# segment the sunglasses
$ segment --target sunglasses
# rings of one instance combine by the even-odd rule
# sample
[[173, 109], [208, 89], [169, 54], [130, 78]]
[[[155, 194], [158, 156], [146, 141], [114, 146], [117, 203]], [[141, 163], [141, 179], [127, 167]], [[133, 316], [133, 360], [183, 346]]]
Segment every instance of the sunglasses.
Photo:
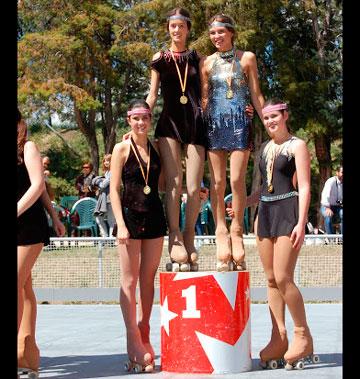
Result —
[[83, 169], [90, 168], [89, 166], [83, 166]]

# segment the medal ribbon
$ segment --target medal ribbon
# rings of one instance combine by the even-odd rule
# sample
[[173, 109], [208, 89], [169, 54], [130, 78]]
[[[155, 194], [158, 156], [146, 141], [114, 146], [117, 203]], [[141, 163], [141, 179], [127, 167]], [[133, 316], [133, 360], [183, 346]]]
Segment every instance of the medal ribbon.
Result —
[[134, 148], [133, 144], [133, 140], [131, 138], [131, 147], [137, 160], [139, 164], [139, 166], [141, 170], [142, 175], [144, 179], [146, 186], [148, 185], [149, 170], [150, 164], [150, 154], [151, 152], [150, 145], [148, 142], [148, 147], [149, 155], [147, 165], [147, 170], [146, 177], [141, 163], [135, 148]]
[[187, 59], [186, 65], [184, 79], [184, 81], [182, 80], [181, 73], [172, 50], [170, 49], [169, 49], [171, 53], [173, 59], [176, 67], [179, 79], [181, 87], [182, 92], [183, 96], [186, 88], [188, 69], [188, 61]]

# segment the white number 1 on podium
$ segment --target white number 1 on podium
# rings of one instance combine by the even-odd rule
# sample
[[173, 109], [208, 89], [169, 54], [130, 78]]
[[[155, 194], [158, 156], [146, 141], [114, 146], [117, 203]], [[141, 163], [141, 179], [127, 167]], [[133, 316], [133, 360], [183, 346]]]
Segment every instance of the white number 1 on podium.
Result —
[[189, 288], [182, 290], [182, 297], [186, 297], [186, 308], [182, 313], [182, 317], [185, 318], [200, 318], [200, 311], [196, 309], [196, 286], [192, 284]]

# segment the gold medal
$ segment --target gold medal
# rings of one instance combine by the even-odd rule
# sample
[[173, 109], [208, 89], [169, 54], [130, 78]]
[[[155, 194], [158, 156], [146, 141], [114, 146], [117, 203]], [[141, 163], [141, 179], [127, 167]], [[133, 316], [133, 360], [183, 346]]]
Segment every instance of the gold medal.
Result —
[[151, 190], [150, 186], [146, 185], [143, 189], [144, 194], [148, 195], [151, 191]]
[[268, 187], [268, 192], [271, 193], [272, 193], [274, 189], [273, 190], [273, 186], [271, 183]]
[[146, 177], [144, 171], [137, 153], [135, 147], [134, 148], [132, 137], [130, 140], [130, 145], [137, 160], [139, 164], [140, 169], [145, 182], [145, 185], [143, 189], [144, 194], [147, 195], [151, 192], [151, 188], [148, 184], [149, 173], [150, 163], [150, 154], [151, 152], [150, 143], [148, 140], [148, 157], [147, 168]]
[[186, 104], [188, 102], [188, 98], [184, 95], [183, 94], [180, 98], [180, 103], [182, 104]]
[[232, 89], [228, 89], [227, 93], [226, 94], [226, 98], [228, 99], [232, 99], [234, 95]]
[[170, 51], [175, 64], [178, 75], [182, 93], [182, 95], [180, 98], [180, 103], [184, 105], [187, 104], [188, 100], [187, 96], [184, 95], [186, 87], [188, 71], [188, 61], [187, 59], [184, 76], [184, 81], [181, 76], [180, 70], [177, 63], [173, 53], [171, 49]]

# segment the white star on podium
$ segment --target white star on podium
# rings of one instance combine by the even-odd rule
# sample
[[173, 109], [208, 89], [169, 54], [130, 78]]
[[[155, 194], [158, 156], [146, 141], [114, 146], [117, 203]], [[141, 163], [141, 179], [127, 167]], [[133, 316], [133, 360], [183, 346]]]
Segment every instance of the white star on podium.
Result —
[[227, 343], [196, 331], [195, 332], [214, 370], [213, 373], [233, 373], [246, 371], [250, 371], [252, 367], [251, 357], [249, 353], [250, 339], [250, 318], [237, 342], [233, 346]]
[[169, 336], [169, 323], [170, 321], [178, 316], [179, 315], [173, 312], [168, 309], [168, 300], [166, 295], [164, 302], [163, 301], [163, 305], [160, 305], [161, 311], [161, 326], [164, 326], [164, 328], [168, 336]]

